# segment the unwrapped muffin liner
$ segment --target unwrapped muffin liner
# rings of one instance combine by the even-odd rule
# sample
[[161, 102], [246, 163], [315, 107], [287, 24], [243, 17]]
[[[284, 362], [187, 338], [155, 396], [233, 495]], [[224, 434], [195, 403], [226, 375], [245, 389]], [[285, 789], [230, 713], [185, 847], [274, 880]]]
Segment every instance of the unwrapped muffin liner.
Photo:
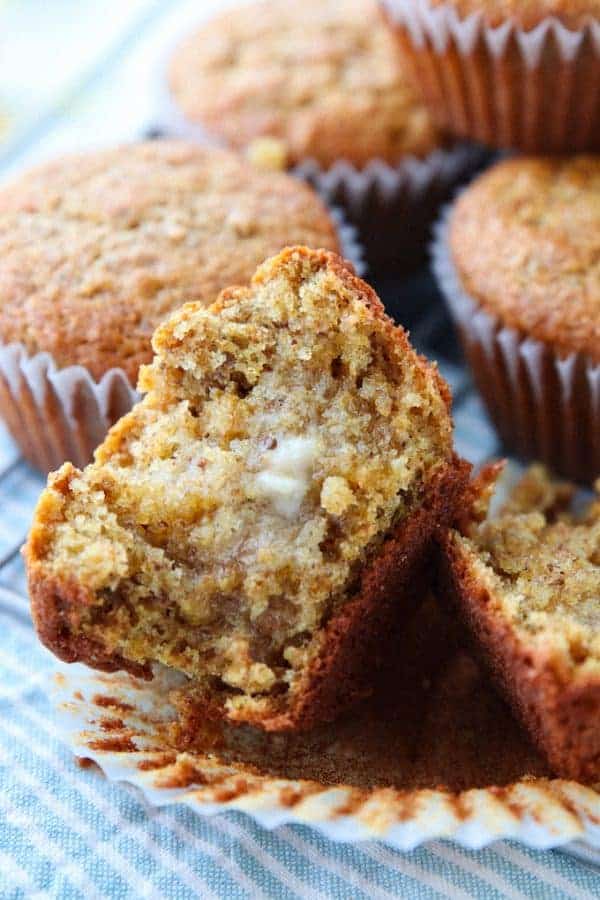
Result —
[[579, 30], [570, 30], [556, 17], [548, 16], [531, 30], [523, 29], [514, 18], [493, 27], [486, 24], [482, 11], [461, 19], [452, 1], [433, 6], [426, 0], [380, 0], [390, 22], [394, 25], [402, 51], [413, 68], [415, 79], [440, 123], [451, 128], [455, 134], [496, 147], [509, 147], [530, 152], [572, 152], [600, 150], [600, 21], [591, 17]]
[[110, 781], [123, 781], [135, 786], [154, 808], [182, 802], [199, 815], [210, 816], [232, 809], [244, 811], [263, 827], [270, 829], [288, 823], [310, 825], [332, 840], [355, 842], [377, 839], [401, 850], [410, 850], [427, 841], [443, 838], [452, 840], [466, 848], [479, 848], [499, 839], [513, 839], [535, 848], [551, 848], [584, 840], [578, 847], [590, 857], [600, 845], [600, 795], [592, 788], [561, 779], [525, 778], [506, 787], [475, 788], [457, 793], [439, 789], [400, 790], [390, 787], [360, 789], [347, 784], [328, 785], [313, 781], [275, 777], [230, 759], [221, 759], [218, 752], [176, 752], [164, 742], [165, 727], [174, 714], [167, 699], [174, 674], [158, 669], [152, 682], [142, 682], [122, 673], [107, 675], [93, 672], [79, 664], [68, 666], [61, 664], [54, 681], [58, 732], [77, 757], [94, 760]]
[[600, 473], [600, 365], [583, 353], [559, 354], [549, 345], [506, 326], [465, 291], [451, 256], [448, 240], [451, 206], [444, 213], [436, 228], [432, 251], [433, 269], [450, 309], [475, 381], [489, 412], [507, 448], [523, 458], [540, 460], [559, 474], [583, 483], [592, 483]]
[[[440, 208], [450, 197], [454, 189], [481, 168], [489, 158], [489, 152], [473, 143], [456, 143], [437, 149], [422, 159], [409, 155], [394, 166], [381, 159], [374, 159], [363, 168], [359, 168], [343, 158], [326, 168], [314, 159], [307, 158], [290, 170], [291, 174], [311, 184], [326, 202], [343, 209], [348, 220], [356, 226], [370, 265], [388, 265], [400, 271], [412, 270], [424, 259], [432, 225]], [[187, 120], [171, 98], [163, 83], [160, 90], [159, 117], [160, 133], [207, 145], [224, 146], [223, 142], [208, 133], [201, 125]]]
[[[110, 369], [100, 380], [95, 380], [85, 366], [75, 365], [59, 368], [49, 352], [41, 352], [30, 355], [21, 343], [0, 344], [0, 414], [27, 461], [44, 474], [56, 469], [67, 459], [80, 468], [90, 462], [96, 447], [101, 443], [109, 428], [131, 408], [141, 397], [131, 384], [125, 371], [119, 368]], [[365, 264], [354, 226], [348, 223], [340, 210], [334, 208], [329, 210], [336, 225], [343, 255], [352, 262], [359, 275], [365, 272]]]

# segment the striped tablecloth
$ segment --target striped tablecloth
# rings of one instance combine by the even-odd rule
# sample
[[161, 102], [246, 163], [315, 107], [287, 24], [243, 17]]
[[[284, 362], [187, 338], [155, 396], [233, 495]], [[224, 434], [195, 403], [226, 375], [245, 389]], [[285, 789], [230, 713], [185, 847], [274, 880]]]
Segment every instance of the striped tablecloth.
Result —
[[[600, 874], [561, 852], [538, 852], [505, 842], [475, 853], [440, 841], [405, 855], [374, 842], [352, 845], [333, 844], [310, 828], [293, 826], [266, 833], [244, 814], [228, 813], [206, 820], [185, 808], [151, 809], [131, 787], [107, 782], [95, 769], [82, 769], [56, 732], [49, 687], [54, 667], [53, 657], [37, 643], [29, 618], [23, 567], [18, 551], [43, 481], [19, 456], [6, 432], [0, 431], [0, 892], [1, 898], [178, 898], [332, 897], [336, 898], [531, 897], [600, 897]], [[467, 393], [457, 415], [461, 449], [476, 456], [491, 436], [474, 397]]]
[[[36, 642], [29, 618], [23, 568], [19, 553], [43, 480], [20, 457], [9, 436], [0, 425], [0, 898], [91, 898], [296, 897], [375, 898], [402, 897], [600, 897], [600, 875], [591, 867], [561, 852], [538, 852], [506, 842], [476, 853], [440, 841], [405, 855], [373, 842], [356, 845], [333, 844], [308, 827], [285, 827], [266, 833], [244, 814], [229, 813], [207, 820], [182, 807], [151, 809], [131, 787], [109, 783], [94, 769], [81, 769], [56, 732], [49, 688], [54, 665], [52, 657]], [[143, 134], [154, 122], [155, 98], [151, 75], [167, 46], [187, 21], [219, 5], [218, 0], [176, 3], [171, 0], [113, 0], [100, 4], [92, 2], [13, 0], [0, 6], [0, 139], [0, 175], [12, 173], [33, 160], [111, 140], [123, 140]], [[394, 285], [384, 292], [392, 311], [413, 325], [413, 338], [419, 347], [435, 354], [455, 352], [448, 324], [426, 280], [416, 280], [409, 291], [414, 303], [397, 303]], [[462, 368], [449, 362], [442, 367], [455, 393], [458, 450], [476, 463], [499, 451], [494, 436]]]

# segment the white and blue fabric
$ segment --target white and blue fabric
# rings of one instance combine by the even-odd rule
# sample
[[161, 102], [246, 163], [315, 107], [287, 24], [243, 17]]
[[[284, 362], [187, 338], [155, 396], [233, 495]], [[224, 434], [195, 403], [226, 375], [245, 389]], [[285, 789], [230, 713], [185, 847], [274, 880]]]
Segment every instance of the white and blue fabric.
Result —
[[[288, 826], [267, 833], [245, 814], [229, 812], [207, 820], [185, 807], [151, 808], [132, 787], [108, 782], [96, 768], [81, 768], [57, 731], [50, 691], [55, 660], [36, 641], [30, 620], [23, 566], [19, 552], [44, 480], [26, 464], [5, 430], [0, 425], [0, 899], [47, 898], [98, 900], [224, 898], [447, 898], [600, 898], [600, 873], [594, 866], [559, 851], [541, 852], [504, 842], [475, 853], [441, 841], [402, 855], [380, 843], [336, 844], [305, 826]], [[155, 106], [152, 81], [169, 45], [185, 25], [223, 5], [216, 0], [109, 0], [101, 5], [90, 0], [12, 0], [0, 5], [0, 176], [9, 175], [30, 162], [65, 152], [136, 137], [151, 131]], [[449, 363], [441, 366], [454, 391], [458, 451], [478, 463], [498, 452], [496, 438], [462, 367]], [[441, 356], [453, 342], [447, 321], [438, 305], [431, 314], [414, 316], [413, 338], [420, 348]], [[424, 310], [432, 303], [430, 282], [415, 280], [409, 290]]]

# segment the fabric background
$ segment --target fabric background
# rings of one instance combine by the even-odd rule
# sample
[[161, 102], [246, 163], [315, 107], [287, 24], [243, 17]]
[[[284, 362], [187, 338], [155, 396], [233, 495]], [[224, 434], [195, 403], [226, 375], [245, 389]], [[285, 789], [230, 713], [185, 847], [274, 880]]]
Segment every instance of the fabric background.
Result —
[[[20, 550], [43, 480], [20, 457], [13, 443], [0, 425], [0, 898], [178, 898], [367, 898], [500, 897], [581, 898], [600, 897], [600, 876], [594, 869], [561, 852], [536, 852], [515, 844], [503, 843], [473, 853], [441, 841], [404, 855], [375, 842], [352, 845], [334, 844], [307, 827], [287, 827], [266, 833], [244, 814], [228, 813], [206, 820], [184, 807], [152, 810], [132, 787], [108, 783], [96, 769], [82, 769], [57, 735], [49, 690], [55, 661], [37, 642], [30, 623]], [[218, 0], [127, 0], [104, 2], [60, 0], [14, 0], [0, 5], [0, 177], [36, 160], [72, 150], [137, 137], [152, 130], [157, 110], [156, 77], [167, 48], [185, 25], [221, 5]], [[407, 285], [377, 284], [397, 318], [412, 325], [414, 343], [436, 356], [457, 357], [451, 331], [426, 278]], [[500, 451], [464, 370], [449, 362], [441, 366], [455, 394], [458, 451], [477, 463]]]

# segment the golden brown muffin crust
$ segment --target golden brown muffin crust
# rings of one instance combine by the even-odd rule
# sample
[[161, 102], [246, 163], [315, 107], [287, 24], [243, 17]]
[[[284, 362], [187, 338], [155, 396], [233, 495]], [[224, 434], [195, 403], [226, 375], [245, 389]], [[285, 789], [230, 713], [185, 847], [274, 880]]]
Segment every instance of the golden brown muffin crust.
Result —
[[[569, 510], [574, 491], [573, 485], [551, 482], [542, 467], [534, 465], [524, 478], [498, 516], [478, 524], [478, 511], [472, 524], [463, 523], [467, 537], [451, 530], [443, 541], [442, 580], [446, 595], [453, 599], [490, 671], [558, 775], [596, 782], [600, 777], [600, 505], [597, 500], [577, 517]], [[488, 489], [485, 476], [479, 483], [484, 492]]]
[[600, 360], [600, 157], [580, 156], [560, 159], [524, 158], [502, 162], [478, 178], [459, 198], [451, 215], [449, 240], [452, 257], [465, 291], [504, 324], [549, 344], [562, 355], [577, 351], [588, 354], [596, 361]]
[[[533, 28], [549, 16], [557, 18], [566, 26], [575, 29], [582, 28], [588, 21], [600, 18], [600, 0], [451, 0], [450, 4], [457, 10], [461, 18], [480, 12], [488, 24], [492, 26], [502, 25], [508, 18], [513, 19], [522, 27], [528, 30]], [[441, 6], [447, 4], [449, 0], [427, 0], [431, 6]]]
[[182, 44], [171, 61], [169, 80], [171, 94], [184, 116], [238, 149], [245, 149], [256, 137], [269, 136], [283, 141], [290, 165], [311, 156], [326, 166], [344, 157], [360, 167], [375, 157], [394, 163], [407, 154], [423, 157], [442, 142], [428, 113], [406, 81], [392, 36], [388, 33], [373, 0], [307, 0], [301, 4], [277, 0], [235, 9], [209, 22]]
[[22, 342], [30, 353], [49, 351], [59, 366], [81, 363], [98, 379], [111, 367], [123, 367], [134, 385], [140, 365], [152, 359], [150, 340], [154, 329], [166, 315], [186, 301], [212, 303], [223, 286], [247, 282], [259, 262], [289, 244], [303, 243], [316, 248], [339, 250], [334, 224], [320, 199], [308, 187], [285, 175], [261, 173], [229, 152], [203, 149], [179, 142], [151, 142], [67, 158], [30, 171], [0, 190], [0, 340]]
[[414, 353], [402, 329], [394, 327], [373, 291], [333, 254], [292, 247], [262, 265], [248, 287], [225, 291], [209, 309], [187, 303], [155, 331], [155, 358], [139, 379], [146, 398], [115, 426], [84, 473], [67, 464], [52, 476], [39, 502], [27, 549], [33, 615], [41, 638], [60, 656], [102, 667], [127, 666], [144, 675], [154, 660], [186, 673], [231, 718], [279, 729], [326, 716], [362, 691], [381, 637], [397, 606], [403, 614], [403, 594], [440, 524], [451, 520], [469, 468], [454, 457], [447, 391], [436, 370]]

